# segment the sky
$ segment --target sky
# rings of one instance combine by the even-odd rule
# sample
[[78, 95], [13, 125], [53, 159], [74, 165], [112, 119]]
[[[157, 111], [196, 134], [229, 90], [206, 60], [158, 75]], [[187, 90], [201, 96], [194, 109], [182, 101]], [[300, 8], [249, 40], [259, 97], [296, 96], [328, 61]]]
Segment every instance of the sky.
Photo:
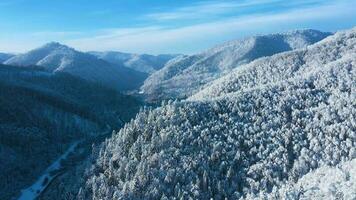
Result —
[[325, 31], [334, 31], [356, 27], [356, 0], [207, 0], [203, 1], [185, 0], [52, 0], [0, 0], [0, 52], [21, 53], [40, 46], [48, 42], [55, 41], [71, 46], [82, 51], [106, 51], [110, 50], [137, 53], [159, 54], [166, 53], [177, 53], [192, 54], [226, 41], [243, 38], [252, 35], [266, 34], [291, 30], [310, 28]]

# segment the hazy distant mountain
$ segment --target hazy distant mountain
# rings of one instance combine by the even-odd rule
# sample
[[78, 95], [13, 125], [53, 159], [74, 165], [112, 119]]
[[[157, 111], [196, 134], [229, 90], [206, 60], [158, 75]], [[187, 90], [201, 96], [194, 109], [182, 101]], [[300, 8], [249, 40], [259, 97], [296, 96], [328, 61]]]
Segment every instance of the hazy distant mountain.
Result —
[[330, 33], [326, 33], [314, 30], [298, 30], [286, 33], [266, 35], [250, 37], [240, 40], [231, 41], [218, 46], [198, 54], [190, 56], [180, 56], [170, 61], [160, 70], [152, 74], [145, 82], [141, 88], [142, 92], [146, 95], [149, 100], [176, 98], [183, 98], [190, 95], [203, 85], [215, 79], [239, 66], [250, 62], [261, 57], [274, 55], [274, 54], [304, 47], [319, 41], [330, 35]]
[[0, 63], [1, 63], [9, 59], [14, 56], [14, 54], [2, 53], [0, 53]]
[[150, 74], [160, 69], [170, 60], [178, 56], [177, 54], [163, 54], [155, 56], [154, 55], [142, 54], [134, 54], [118, 52], [114, 51], [102, 52], [98, 52], [92, 51], [94, 52], [87, 52], [98, 57], [99, 58], [114, 64], [117, 64], [122, 65], [135, 70], [138, 71], [148, 73]]
[[77, 51], [74, 49], [58, 43], [52, 42], [41, 47], [30, 51], [24, 54], [17, 55], [4, 62], [4, 64], [20, 66], [33, 66], [31, 65], [43, 66], [48, 71], [53, 73], [64, 72], [92, 81], [102, 84], [106, 86], [120, 90], [128, 90], [135, 89], [141, 85], [143, 81], [147, 76], [146, 74], [125, 67], [121, 65], [116, 65], [109, 63], [90, 54]]
[[96, 160], [87, 170], [89, 176], [78, 192], [77, 199], [99, 199], [103, 200], [116, 199], [320, 199], [356, 199], [355, 181], [356, 135], [355, 121], [356, 111], [355, 102], [356, 70], [356, 29], [339, 32], [315, 44], [308, 47], [263, 58], [238, 68], [217, 80], [187, 101], [169, 101], [157, 109], [143, 110], [129, 123], [109, 140], [103, 143]]

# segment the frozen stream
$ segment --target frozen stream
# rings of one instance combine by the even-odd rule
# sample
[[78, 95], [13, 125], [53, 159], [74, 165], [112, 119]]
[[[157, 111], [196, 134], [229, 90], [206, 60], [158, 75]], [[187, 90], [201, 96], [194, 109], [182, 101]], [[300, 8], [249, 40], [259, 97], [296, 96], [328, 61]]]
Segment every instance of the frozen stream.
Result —
[[53, 173], [56, 171], [61, 169], [62, 168], [61, 163], [62, 160], [66, 160], [70, 153], [74, 151], [74, 150], [80, 142], [81, 141], [77, 141], [72, 144], [65, 153], [60, 156], [57, 160], [52, 163], [34, 183], [34, 184], [27, 188], [23, 190], [21, 195], [18, 200], [35, 200], [46, 188], [52, 181], [55, 177], [59, 175], [59, 173]]

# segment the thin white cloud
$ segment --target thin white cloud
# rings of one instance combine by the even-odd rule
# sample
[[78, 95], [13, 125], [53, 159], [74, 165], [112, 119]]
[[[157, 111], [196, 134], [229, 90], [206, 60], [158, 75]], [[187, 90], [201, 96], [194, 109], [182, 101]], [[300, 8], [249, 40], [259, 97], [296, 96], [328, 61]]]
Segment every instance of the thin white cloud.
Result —
[[[225, 41], [253, 34], [261, 34], [274, 32], [278, 32], [290, 29], [303, 28], [315, 28], [329, 31], [349, 27], [353, 22], [356, 26], [355, 9], [352, 5], [356, 2], [356, 0], [340, 0], [333, 3], [325, 3], [321, 6], [313, 4], [313, 7], [296, 7], [287, 11], [274, 12], [259, 14], [252, 14], [236, 17], [232, 17], [210, 22], [177, 27], [171, 27], [172, 22], [167, 26], [163, 23], [150, 23], [154, 25], [131, 28], [112, 28], [108, 29], [94, 30], [87, 32], [78, 32], [74, 31], [64, 32], [55, 32], [47, 31], [17, 35], [3, 35], [0, 39], [0, 52], [23, 52], [37, 46], [39, 46], [49, 41], [58, 41], [83, 51], [96, 50], [102, 51], [107, 50], [114, 50], [141, 53], [149, 53], [153, 54], [164, 53], [194, 53]], [[301, 0], [305, 3], [319, 1], [317, 0]], [[299, 2], [291, 1], [288, 5], [299, 4]], [[250, 4], [256, 3], [262, 1], [252, 0]], [[271, 0], [261, 0], [267, 2], [271, 2]]]
[[301, 24], [305, 22], [335, 19], [349, 15], [354, 15], [354, 9], [346, 2], [337, 3], [311, 8], [296, 9], [288, 12], [272, 13], [261, 15], [250, 15], [241, 17], [237, 17], [215, 22], [199, 24], [177, 28], [155, 27], [147, 27], [128, 29], [112, 29], [105, 34], [98, 34], [98, 36], [66, 41], [69, 44], [84, 50], [117, 50], [135, 52], [157, 53], [173, 51], [176, 52], [190, 53], [209, 46], [213, 43], [221, 42], [223, 40], [236, 38], [248, 33], [264, 30], [271, 32], [279, 31], [284, 27], [289, 28], [296, 24]]
[[146, 27], [128, 28], [118, 28], [106, 29], [100, 30], [98, 35], [93, 38], [98, 39], [110, 39], [118, 37], [125, 37], [133, 35], [142, 34], [149, 32], [152, 32], [159, 31], [163, 28], [159, 26], [148, 26]]
[[178, 20], [191, 19], [204, 18], [214, 16], [218, 16], [222, 14], [232, 13], [233, 12], [237, 12], [243, 8], [248, 8], [258, 6], [263, 6], [270, 5], [278, 3], [279, 4], [283, 4], [291, 6], [296, 6], [305, 4], [310, 3], [319, 3], [324, 1], [318, 0], [302, 0], [296, 1], [274, 0], [254, 0], [232, 1], [218, 1], [214, 0], [216, 1], [211, 1], [201, 2], [188, 6], [178, 8], [167, 12], [163, 12], [151, 13], [144, 16], [144, 18], [152, 20], [162, 21], [171, 20]]
[[[208, 15], [214, 15], [229, 12], [237, 8], [238, 7], [248, 6], [250, 5], [259, 4], [259, 1], [253, 0], [251, 1], [234, 2], [230, 1], [229, 2], [223, 1], [212, 1], [195, 3], [194, 5], [178, 8], [174, 10], [172, 10], [168, 12], [163, 12], [151, 13], [144, 16], [146, 19], [160, 20], [158, 21], [165, 20], [186, 19], [202, 17]], [[264, 2], [277, 1], [281, 1], [279, 0], [261, 0]]]
[[25, 39], [19, 39], [17, 38], [12, 40], [6, 39], [0, 39], [0, 52], [13, 53], [20, 53], [25, 52], [30, 50], [34, 47], [38, 46], [40, 41], [29, 41]]

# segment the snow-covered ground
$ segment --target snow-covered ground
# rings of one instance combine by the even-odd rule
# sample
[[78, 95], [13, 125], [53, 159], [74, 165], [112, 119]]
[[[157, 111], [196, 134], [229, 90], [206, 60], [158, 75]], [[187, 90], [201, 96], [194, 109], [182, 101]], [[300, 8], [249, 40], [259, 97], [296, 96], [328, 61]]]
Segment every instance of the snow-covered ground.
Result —
[[327, 166], [323, 166], [315, 170], [310, 172], [304, 176], [295, 183], [288, 183], [282, 186], [281, 188], [274, 191], [270, 194], [262, 193], [257, 196], [252, 195], [247, 197], [246, 200], [264, 199], [295, 199], [306, 200], [310, 199], [317, 200], [332, 200], [339, 199], [352, 200], [356, 199], [356, 159], [342, 163], [340, 165], [333, 167]]
[[27, 188], [23, 190], [21, 195], [18, 200], [33, 200], [37, 198], [46, 188], [51, 182], [58, 174], [59, 173], [52, 173], [54, 172], [61, 169], [62, 168], [61, 161], [66, 160], [71, 152], [73, 152], [77, 146], [80, 142], [81, 141], [77, 141], [72, 144], [65, 153], [60, 156], [57, 160], [52, 163], [37, 180], [34, 184]]
[[[102, 200], [123, 199], [240, 199], [246, 197], [253, 199], [354, 199], [354, 162], [347, 163], [346, 167], [336, 168], [341, 163], [348, 162], [356, 158], [355, 104], [356, 94], [355, 90], [356, 82], [356, 28], [350, 30], [338, 32], [322, 41], [303, 49], [283, 53], [270, 57], [263, 58], [233, 70], [227, 75], [213, 82], [202, 91], [185, 101], [173, 101], [163, 102], [161, 107], [154, 109], [142, 109], [136, 118], [102, 144], [95, 163], [88, 168], [88, 177], [77, 199], [98, 199]], [[256, 198], [259, 193], [267, 194], [277, 191], [286, 184], [294, 187], [286, 193], [282, 190], [269, 198]]]
[[222, 76], [230, 73], [232, 69], [237, 68], [242, 65], [250, 62], [258, 58], [269, 56], [279, 53], [305, 47], [321, 40], [330, 35], [330, 33], [326, 33], [314, 30], [298, 30], [293, 32], [264, 35], [249, 37], [244, 39], [232, 41], [223, 44], [195, 55], [187, 56], [180, 56], [170, 61], [161, 69], [154, 73], [146, 79], [144, 84], [141, 88], [142, 93], [144, 93], [148, 100], [153, 100], [181, 98], [185, 98], [193, 94], [198, 91], [200, 87]]

